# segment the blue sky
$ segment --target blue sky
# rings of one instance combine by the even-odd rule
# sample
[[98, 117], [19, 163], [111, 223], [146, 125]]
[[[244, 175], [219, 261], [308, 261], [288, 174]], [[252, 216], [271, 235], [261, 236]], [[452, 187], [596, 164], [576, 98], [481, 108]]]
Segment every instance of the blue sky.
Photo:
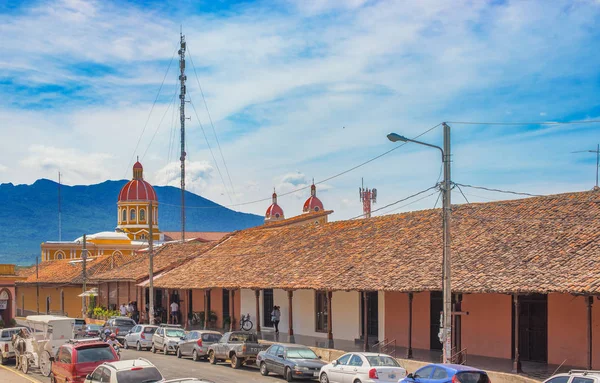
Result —
[[[172, 101], [177, 88], [177, 61], [166, 71], [176, 49], [182, 25], [231, 178], [226, 173], [191, 64], [187, 61], [189, 94], [199, 116], [188, 103], [188, 185], [191, 190], [226, 206], [269, 197], [273, 187], [282, 193], [331, 176], [394, 147], [384, 136], [391, 131], [412, 137], [443, 121], [558, 121], [600, 119], [600, 2], [591, 0], [563, 1], [383, 1], [349, 0], [228, 1], [178, 2], [179, 7], [161, 2], [63, 1], [49, 2], [4, 1], [0, 7], [0, 83], [0, 182], [31, 183], [40, 177], [55, 179], [59, 169], [67, 184], [87, 184], [130, 177], [131, 157], [142, 156], [146, 178], [153, 183], [178, 185], [177, 112]], [[453, 181], [541, 194], [588, 190], [594, 185], [595, 156], [570, 152], [594, 148], [600, 140], [600, 124], [496, 126], [452, 124]], [[391, 154], [347, 174], [319, 185], [318, 192], [326, 207], [335, 210], [334, 220], [352, 217], [362, 212], [356, 191], [363, 176], [367, 185], [379, 189], [379, 207], [430, 186], [437, 181], [440, 166], [437, 152], [409, 144]], [[279, 199], [287, 216], [299, 214], [307, 190]], [[510, 198], [502, 194], [468, 190], [471, 202]], [[268, 202], [238, 206], [238, 210], [262, 214]], [[422, 136], [422, 140], [441, 145], [441, 128]], [[404, 209], [433, 208], [436, 195]], [[166, 79], [154, 110], [149, 112], [166, 72]], [[202, 123], [216, 160], [210, 153], [198, 120]], [[464, 202], [460, 194], [454, 193], [454, 202]]]

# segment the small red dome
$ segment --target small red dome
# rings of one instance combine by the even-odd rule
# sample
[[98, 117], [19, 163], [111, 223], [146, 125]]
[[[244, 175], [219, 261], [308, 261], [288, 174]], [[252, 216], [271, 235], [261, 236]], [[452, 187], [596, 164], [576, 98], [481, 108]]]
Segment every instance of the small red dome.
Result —
[[142, 164], [138, 161], [133, 165], [133, 169], [139, 169], [143, 170], [143, 168]]
[[282, 219], [284, 218], [284, 214], [283, 210], [278, 204], [274, 203], [275, 204], [270, 205], [265, 214], [265, 218], [270, 219]]
[[313, 184], [311, 186], [311, 195], [306, 201], [304, 204], [303, 209], [303, 213], [314, 212], [312, 211], [316, 212], [324, 210], [323, 204], [322, 203], [318, 198], [316, 195], [316, 187], [313, 180]]
[[135, 179], [130, 181], [122, 188], [118, 198], [118, 202], [125, 201], [157, 201], [156, 193], [152, 186], [149, 183], [142, 179]]

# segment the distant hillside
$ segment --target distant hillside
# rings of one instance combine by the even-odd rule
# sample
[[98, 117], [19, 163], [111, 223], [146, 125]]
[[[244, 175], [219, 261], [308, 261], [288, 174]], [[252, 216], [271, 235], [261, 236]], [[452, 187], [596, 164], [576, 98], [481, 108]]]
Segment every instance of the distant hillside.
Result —
[[[58, 239], [57, 196], [57, 182], [41, 179], [30, 185], [0, 184], [0, 263], [31, 264], [39, 254], [41, 242]], [[117, 222], [117, 199], [119, 191], [127, 181], [107, 181], [100, 184], [85, 186], [61, 186], [62, 214], [62, 240], [72, 240], [86, 233], [115, 230]], [[186, 205], [191, 207], [186, 210], [186, 231], [232, 231], [259, 225], [263, 222], [263, 218], [256, 215], [233, 211], [195, 194], [186, 192]], [[180, 189], [168, 187], [155, 187], [159, 202], [159, 226], [162, 231], [180, 231]]]

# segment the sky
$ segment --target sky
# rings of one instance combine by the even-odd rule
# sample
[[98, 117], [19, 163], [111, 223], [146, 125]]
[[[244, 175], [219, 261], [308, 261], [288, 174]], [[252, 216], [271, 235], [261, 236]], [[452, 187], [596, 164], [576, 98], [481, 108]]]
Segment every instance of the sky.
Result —
[[[363, 213], [358, 191], [360, 184], [379, 190], [374, 210], [435, 185], [440, 178], [441, 160], [437, 150], [410, 143], [355, 170], [333, 177], [398, 146], [385, 138], [390, 131], [412, 138], [447, 120], [451, 128], [452, 182], [537, 194], [590, 190], [595, 185], [596, 155], [571, 152], [595, 149], [600, 140], [600, 124], [540, 125], [535, 123], [600, 120], [600, 0], [443, 1], [297, 0], [265, 1], [28, 1], [0, 2], [0, 183], [29, 184], [40, 178], [57, 180], [59, 170], [66, 185], [89, 184], [132, 178], [131, 166], [138, 155], [144, 166], [144, 177], [153, 184], [179, 186], [178, 47], [181, 29], [187, 41], [186, 63], [187, 85], [186, 119], [187, 189], [237, 211], [264, 214], [274, 188], [279, 194], [304, 189], [278, 198], [287, 218], [299, 214], [313, 178], [317, 184], [317, 193], [333, 220], [352, 218]], [[479, 202], [518, 197], [514, 195], [462, 187], [451, 195], [454, 203]], [[374, 215], [439, 206], [438, 194], [430, 192], [378, 211]], [[439, 126], [418, 139], [442, 146], [443, 133]], [[529, 124], [504, 125], [463, 124], [457, 122], [500, 122]]]

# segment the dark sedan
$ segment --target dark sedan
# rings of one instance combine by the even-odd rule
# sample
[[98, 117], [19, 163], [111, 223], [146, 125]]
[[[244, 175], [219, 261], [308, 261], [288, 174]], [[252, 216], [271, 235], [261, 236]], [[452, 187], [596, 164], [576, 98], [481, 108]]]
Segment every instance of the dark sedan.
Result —
[[257, 357], [257, 364], [260, 369], [261, 374], [265, 376], [271, 373], [281, 375], [288, 381], [292, 381], [295, 379], [314, 379], [318, 378], [321, 367], [326, 364], [308, 347], [299, 345], [277, 343], [272, 345], [265, 351], [261, 351]]
[[99, 337], [100, 335], [101, 327], [100, 325], [92, 324], [87, 324], [81, 329], [80, 336], [81, 337]]

